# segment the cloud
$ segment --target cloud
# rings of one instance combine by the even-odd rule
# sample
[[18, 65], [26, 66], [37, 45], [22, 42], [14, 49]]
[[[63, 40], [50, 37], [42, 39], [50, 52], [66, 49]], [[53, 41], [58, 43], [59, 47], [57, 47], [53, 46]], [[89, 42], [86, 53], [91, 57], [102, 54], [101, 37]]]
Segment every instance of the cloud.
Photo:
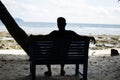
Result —
[[120, 9], [118, 5], [112, 0], [102, 0], [98, 1], [94, 0], [90, 1], [91, 0], [34, 0], [2, 0], [10, 12], [14, 17], [18, 17], [22, 18], [26, 21], [40, 21], [55, 22], [57, 17], [62, 16], [66, 18], [68, 22], [74, 22], [91, 23], [115, 23], [120, 24], [120, 22], [118, 21], [120, 18]]

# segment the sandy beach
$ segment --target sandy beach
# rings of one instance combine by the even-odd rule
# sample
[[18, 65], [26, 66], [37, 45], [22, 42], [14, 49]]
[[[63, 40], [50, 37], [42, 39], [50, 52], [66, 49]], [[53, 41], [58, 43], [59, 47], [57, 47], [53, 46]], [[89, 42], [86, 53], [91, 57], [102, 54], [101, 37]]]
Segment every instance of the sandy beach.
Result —
[[[95, 35], [97, 42], [95, 45], [90, 45], [89, 53], [88, 70], [88, 80], [120, 80], [120, 55], [116, 56], [111, 56], [111, 49], [116, 49], [120, 54], [120, 36], [118, 35], [112, 36], [114, 35]], [[4, 32], [0, 32], [0, 80], [29, 80], [30, 68], [29, 58], [26, 54], [21, 48], [8, 33]], [[44, 76], [44, 72], [47, 71], [47, 67], [44, 65], [38, 65], [37, 68], [36, 72], [37, 74], [37, 80], [80, 80], [81, 76], [74, 76], [75, 72], [75, 66], [73, 65], [65, 65], [65, 68], [64, 68], [66, 72], [65, 76], [61, 77], [60, 74], [60, 66], [58, 65], [52, 65], [52, 77], [48, 77]], [[82, 69], [82, 65], [80, 65], [80, 72]]]
[[[105, 49], [107, 50], [90, 50], [89, 53], [88, 71], [88, 80], [120, 80], [120, 56], [110, 56], [110, 49]], [[0, 50], [0, 80], [29, 80], [29, 66], [29, 58], [23, 50]], [[75, 66], [73, 65], [66, 65], [64, 69], [65, 69], [66, 73], [66, 75], [62, 77], [58, 74], [60, 74], [60, 66], [58, 65], [52, 65], [52, 77], [48, 77], [44, 76], [44, 72], [47, 71], [47, 67], [44, 65], [38, 65], [37, 68], [36, 72], [37, 74], [37, 80], [80, 80], [81, 76], [74, 76], [75, 72]], [[82, 65], [80, 65], [80, 72], [82, 69]], [[119, 50], [120, 52], [120, 49], [118, 49]]]

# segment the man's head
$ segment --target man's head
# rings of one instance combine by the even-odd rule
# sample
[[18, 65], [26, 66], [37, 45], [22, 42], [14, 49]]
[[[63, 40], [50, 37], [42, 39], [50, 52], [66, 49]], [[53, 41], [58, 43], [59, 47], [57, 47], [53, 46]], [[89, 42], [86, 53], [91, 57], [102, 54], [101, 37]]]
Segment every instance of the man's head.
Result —
[[65, 30], [66, 22], [65, 18], [61, 17], [58, 17], [57, 21], [58, 29], [61, 31]]

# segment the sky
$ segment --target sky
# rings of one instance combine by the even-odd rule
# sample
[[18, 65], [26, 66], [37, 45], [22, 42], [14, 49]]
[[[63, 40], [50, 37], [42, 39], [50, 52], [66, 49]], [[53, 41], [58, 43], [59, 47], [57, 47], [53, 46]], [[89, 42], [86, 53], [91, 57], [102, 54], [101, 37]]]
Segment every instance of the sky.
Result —
[[117, 1], [119, 0], [1, 0], [7, 8], [14, 18], [20, 18], [24, 20], [24, 21], [39, 22], [56, 22], [57, 18], [63, 16], [61, 17], [65, 17], [68, 23], [89, 23], [106, 24], [120, 24], [120, 2]]

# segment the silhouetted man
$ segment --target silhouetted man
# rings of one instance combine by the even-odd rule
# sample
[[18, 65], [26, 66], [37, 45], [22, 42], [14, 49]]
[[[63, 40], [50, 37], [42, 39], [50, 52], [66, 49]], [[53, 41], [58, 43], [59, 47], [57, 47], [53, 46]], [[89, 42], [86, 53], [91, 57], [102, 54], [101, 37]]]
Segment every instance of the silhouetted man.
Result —
[[[79, 37], [86, 38], [90, 38], [94, 43], [95, 41], [94, 37], [82, 36], [77, 34], [73, 31], [69, 30], [65, 30], [65, 27], [67, 23], [66, 22], [65, 18], [61, 17], [60, 16], [57, 20], [57, 22], [58, 30], [56, 30], [52, 31], [49, 35], [48, 33], [48, 36], [54, 39], [60, 40], [58, 39], [63, 39], [64, 42], [66, 42], [62, 45], [62, 44], [57, 41], [58, 43], [57, 44], [59, 47], [58, 46], [57, 50], [54, 51], [58, 51], [57, 52], [57, 55], [61, 56], [60, 55], [62, 56], [59, 58], [64, 59], [65, 55], [66, 54], [68, 53], [63, 51], [67, 51], [65, 46], [64, 45], [64, 44], [68, 43], [69, 44], [68, 40], [69, 41], [72, 39]], [[47, 75], [51, 75], [51, 71], [50, 64], [46, 66], [48, 66], [48, 71], [44, 73]], [[64, 64], [61, 64], [61, 74], [63, 77], [65, 73], [64, 68]], [[61, 45], [63, 46], [61, 47], [65, 47], [61, 49], [60, 48], [60, 44]], [[62, 52], [60, 53], [58, 53], [58, 52]]]
[[[30, 36], [27, 35], [25, 31], [20, 28], [13, 18], [9, 13], [5, 7], [0, 0], [0, 18], [1, 20], [4, 24], [9, 32], [16, 41], [28, 55], [29, 57], [29, 48], [28, 44]], [[49, 36], [52, 38], [60, 39], [58, 38], [70, 39], [78, 36], [79, 37], [88, 38], [92, 39], [90, 40], [92, 41], [96, 42], [95, 41], [94, 37], [86, 36], [81, 36], [72, 31], [68, 30], [65, 30], [66, 22], [65, 18], [61, 17], [60, 16], [57, 20], [58, 29], [60, 30], [56, 31], [58, 30], [54, 31], [53, 31], [49, 34], [45, 36]], [[50, 64], [48, 64], [47, 67], [48, 67], [48, 71], [44, 73], [46, 74], [45, 75], [51, 76], [51, 71]], [[61, 75], [64, 75], [65, 73], [64, 68], [64, 64], [61, 64]], [[39, 34], [38, 37], [40, 37]], [[32, 36], [34, 36], [33, 34]]]

